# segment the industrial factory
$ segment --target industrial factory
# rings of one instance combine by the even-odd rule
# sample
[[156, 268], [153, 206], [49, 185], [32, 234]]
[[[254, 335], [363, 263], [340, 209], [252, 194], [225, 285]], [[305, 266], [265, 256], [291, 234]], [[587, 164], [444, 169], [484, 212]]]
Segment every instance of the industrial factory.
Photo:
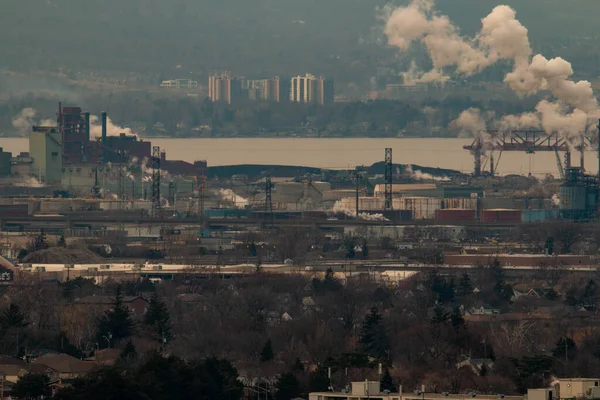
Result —
[[[8, 235], [25, 235], [40, 232], [71, 237], [94, 238], [94, 243], [138, 245], [151, 243], [154, 250], [176, 243], [200, 243], [209, 251], [233, 250], [239, 237], [276, 228], [295, 227], [317, 228], [331, 239], [370, 230], [372, 237], [389, 236], [399, 241], [412, 239], [416, 228], [421, 239], [436, 236], [452, 242], [460, 241], [474, 230], [479, 237], [493, 237], [523, 225], [568, 220], [586, 222], [598, 217], [599, 193], [598, 177], [585, 175], [583, 151], [596, 146], [597, 138], [585, 138], [577, 148], [558, 135], [545, 135], [537, 131], [487, 132], [465, 148], [475, 159], [473, 174], [394, 163], [391, 148], [382, 149], [382, 161], [369, 167], [333, 171], [299, 167], [247, 166], [210, 167], [202, 159], [191, 163], [168, 159], [165, 151], [132, 134], [116, 132], [106, 113], [100, 113], [99, 121], [79, 107], [66, 107], [59, 103], [55, 126], [33, 126], [29, 135], [29, 151], [16, 155], [0, 151], [0, 229]], [[522, 151], [529, 154], [539, 151], [555, 151], [561, 177], [541, 180], [528, 176], [496, 176], [497, 167], [504, 151]], [[572, 166], [571, 151], [581, 152], [580, 166]]]

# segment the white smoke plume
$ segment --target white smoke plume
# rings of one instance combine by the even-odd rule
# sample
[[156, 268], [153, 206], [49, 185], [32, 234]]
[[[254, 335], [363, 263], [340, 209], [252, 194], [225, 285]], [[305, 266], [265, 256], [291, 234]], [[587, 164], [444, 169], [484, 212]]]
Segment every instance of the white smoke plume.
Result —
[[[356, 218], [356, 212], [347, 208], [343, 207], [342, 202], [338, 200], [333, 204], [332, 212], [336, 214], [342, 214], [348, 217], [352, 218]], [[390, 221], [386, 218], [382, 215], [384, 214], [372, 213], [374, 214], [368, 213], [363, 212], [358, 214], [358, 220], [379, 221]]]
[[446, 176], [435, 176], [431, 174], [422, 172], [421, 170], [413, 170], [412, 165], [408, 165], [405, 171], [409, 174], [411, 178], [417, 180], [422, 181], [420, 180], [437, 181], [442, 181], [440, 182], [450, 181], [450, 178]]
[[248, 199], [245, 198], [236, 194], [233, 190], [229, 189], [219, 189], [217, 192], [218, 196], [224, 201], [229, 203], [233, 203], [237, 208], [242, 208], [246, 207], [249, 203]]
[[478, 137], [487, 131], [487, 125], [486, 121], [483, 116], [481, 110], [474, 108], [469, 108], [461, 113], [457, 119], [451, 122], [451, 126], [459, 129], [463, 133], [469, 133], [474, 137]]
[[31, 131], [34, 125], [49, 126], [56, 126], [56, 122], [52, 120], [46, 119], [40, 119], [42, 120], [36, 118], [37, 114], [36, 109], [28, 107], [21, 110], [16, 116], [12, 118], [12, 126], [17, 130], [20, 135], [24, 137], [28, 135]]
[[[513, 61], [513, 70], [506, 75], [504, 81], [520, 96], [536, 94], [541, 90], [549, 90], [556, 99], [556, 103], [544, 101], [537, 105], [535, 114], [529, 113], [519, 116], [510, 116], [500, 121], [498, 125], [516, 128], [528, 125], [535, 127], [542, 126], [547, 133], [560, 132], [571, 137], [577, 133], [581, 135], [592, 120], [600, 117], [600, 111], [597, 100], [594, 95], [589, 81], [572, 81], [573, 69], [569, 62], [559, 57], [550, 60], [541, 55], [533, 55], [528, 36], [528, 31], [516, 18], [516, 10], [506, 5], [497, 6], [483, 19], [480, 32], [472, 39], [461, 36], [459, 30], [447, 16], [438, 14], [433, 8], [433, 0], [414, 0], [407, 6], [397, 8], [389, 13], [384, 30], [389, 44], [405, 51], [415, 42], [420, 42], [426, 49], [433, 65], [433, 70], [420, 76], [441, 80], [449, 72], [464, 76], [470, 76], [501, 60]], [[477, 113], [472, 110], [457, 119], [457, 125], [469, 130], [473, 131], [473, 121], [467, 121]], [[411, 66], [409, 77], [418, 74], [415, 67]], [[585, 115], [586, 123], [582, 123]]]
[[[109, 117], [107, 117], [107, 136], [118, 136], [122, 133], [129, 135], [134, 134], [130, 128], [126, 128], [115, 125]], [[101, 118], [95, 115], [90, 115], [90, 136], [93, 137], [100, 138], [102, 135], [102, 127]]]
[[30, 176], [26, 177], [24, 177], [21, 181], [14, 184], [14, 186], [21, 187], [28, 187], [35, 188], [44, 187], [45, 185], [34, 177]]
[[378, 221], [383, 222], [390, 221], [383, 214], [377, 213], [369, 214], [371, 213], [359, 213], [358, 217], [359, 217], [360, 220], [373, 221]]

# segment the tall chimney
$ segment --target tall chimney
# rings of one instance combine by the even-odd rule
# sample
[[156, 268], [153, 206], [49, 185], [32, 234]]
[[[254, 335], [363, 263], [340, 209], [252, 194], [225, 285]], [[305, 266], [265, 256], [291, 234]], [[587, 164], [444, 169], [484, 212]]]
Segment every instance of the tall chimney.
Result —
[[600, 182], [600, 121], [599, 119], [598, 132], [597, 148], [598, 156], [598, 170], [599, 184]]
[[84, 115], [85, 126], [86, 132], [86, 141], [89, 141], [90, 137], [90, 113], [88, 112], [87, 111]]
[[102, 151], [102, 160], [103, 162], [107, 162], [107, 153], [106, 149], [107, 143], [107, 113], [103, 111], [101, 114], [101, 121], [102, 131], [101, 135]]

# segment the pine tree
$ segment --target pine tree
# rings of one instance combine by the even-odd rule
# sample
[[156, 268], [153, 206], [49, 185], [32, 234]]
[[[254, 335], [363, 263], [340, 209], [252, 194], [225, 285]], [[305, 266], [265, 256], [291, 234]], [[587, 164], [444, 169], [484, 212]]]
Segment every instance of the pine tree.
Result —
[[65, 248], [66, 246], [66, 240], [64, 234], [63, 235], [62, 233], [57, 242], [57, 246]]
[[172, 333], [170, 325], [170, 316], [166, 304], [158, 298], [156, 290], [151, 297], [148, 310], [145, 315], [144, 324], [152, 328], [160, 343], [164, 344], [172, 339]]
[[271, 339], [270, 341], [270, 339], [266, 341], [261, 352], [260, 359], [261, 362], [267, 362], [273, 360], [274, 356]]
[[386, 368], [383, 375], [381, 379], [380, 386], [382, 391], [384, 390], [388, 390], [391, 392], [396, 392], [397, 390], [396, 386], [391, 376], [388, 368]]
[[5, 309], [0, 317], [0, 322], [3, 329], [16, 328], [21, 328], [27, 326], [25, 315], [16, 304], [12, 303]]
[[127, 338], [131, 336], [133, 332], [133, 321], [132, 321], [129, 309], [124, 305], [120, 286], [118, 286], [116, 290], [115, 297], [111, 309], [106, 311], [99, 321], [97, 333], [97, 341], [102, 346], [107, 345], [108, 347], [112, 340], [119, 340]]
[[470, 276], [466, 271], [461, 277], [460, 281], [459, 282], [459, 292], [461, 296], [467, 296], [471, 294], [472, 294], [473, 289], [471, 280]]
[[129, 340], [124, 347], [120, 355], [119, 354], [119, 359], [124, 360], [132, 360], [137, 359], [138, 356], [137, 351], [131, 340]]
[[301, 361], [300, 358], [297, 357], [294, 363], [291, 368], [292, 371], [295, 372], [299, 372], [304, 371], [304, 366]]
[[276, 391], [275, 400], [289, 400], [297, 397], [301, 394], [301, 390], [300, 385], [295, 375], [290, 372], [288, 372], [281, 375], [278, 379], [275, 385]]
[[450, 318], [450, 315], [446, 309], [440, 305], [436, 305], [433, 309], [433, 315], [431, 319], [431, 323], [436, 324], [443, 324], [447, 322]]
[[452, 311], [450, 317], [451, 323], [454, 328], [459, 328], [464, 326], [465, 325], [465, 321], [463, 317], [462, 313], [458, 307], [454, 307]]
[[369, 313], [365, 317], [362, 326], [360, 337], [360, 342], [363, 352], [368, 355], [380, 359], [384, 357], [388, 349], [387, 336], [384, 329], [381, 325], [382, 317], [376, 307], [372, 307]]

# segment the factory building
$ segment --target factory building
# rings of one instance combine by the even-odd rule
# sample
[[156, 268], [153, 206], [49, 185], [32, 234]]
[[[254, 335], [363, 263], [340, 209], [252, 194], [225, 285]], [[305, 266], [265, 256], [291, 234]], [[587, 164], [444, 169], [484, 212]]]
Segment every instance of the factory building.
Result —
[[57, 128], [39, 127], [33, 127], [33, 131], [30, 134], [29, 139], [30, 155], [33, 160], [31, 166], [31, 172], [38, 180], [48, 183], [56, 183], [61, 182], [63, 161], [62, 153], [63, 155], [62, 137], [61, 133]]

